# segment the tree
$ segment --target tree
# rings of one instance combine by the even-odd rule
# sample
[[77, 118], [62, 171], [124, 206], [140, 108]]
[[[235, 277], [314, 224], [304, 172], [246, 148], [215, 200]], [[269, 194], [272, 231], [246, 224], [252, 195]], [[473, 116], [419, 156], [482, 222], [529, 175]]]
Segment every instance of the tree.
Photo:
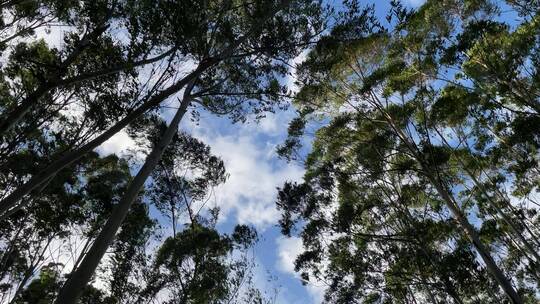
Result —
[[[197, 32], [188, 26], [185, 32], [159, 24], [161, 32], [149, 34], [153, 37], [165, 36], [164, 42], [187, 41], [199, 39], [198, 44], [193, 42], [185, 45], [183, 59], [194, 59], [200, 63], [194, 71], [174, 80], [172, 84], [160, 89], [161, 82], [148, 94], [143, 96], [142, 100], [134, 103], [139, 105], [101, 134], [84, 144], [80, 144], [78, 148], [66, 151], [57, 157], [29, 180], [15, 189], [0, 202], [0, 212], [5, 213], [16, 206], [19, 200], [36, 188], [43, 184], [60, 169], [77, 160], [94, 149], [149, 110], [155, 109], [159, 104], [179, 91], [187, 84], [197, 78], [204, 78], [206, 73], [219, 82], [209, 84], [219, 87], [223, 85], [217, 77], [227, 78], [237, 72], [252, 67], [250, 72], [256, 71], [255, 76], [261, 77], [249, 80], [249, 84], [266, 85], [274, 90], [279, 89], [275, 81], [264, 83], [266, 73], [266, 79], [285, 73], [283, 62], [298, 53], [300, 48], [318, 31], [322, 24], [319, 18], [321, 13], [320, 5], [315, 1], [299, 1], [287, 6], [281, 3], [277, 6], [270, 2], [243, 5], [237, 7], [228, 2], [226, 7], [230, 6], [230, 10], [223, 10], [223, 5], [208, 3], [208, 14], [199, 16], [188, 14], [189, 18], [172, 18], [173, 14], [185, 13], [182, 6], [174, 7], [180, 11], [168, 10], [148, 11], [158, 15], [147, 16], [137, 22], [172, 20], [183, 20], [190, 26], [198, 26]], [[194, 34], [202, 31], [209, 33], [213, 40], [209, 41], [203, 36], [198, 36], [188, 39], [181, 35], [187, 33]], [[288, 7], [278, 17], [269, 19], [265, 16], [271, 15], [277, 7]], [[264, 91], [257, 90], [248, 94], [243, 98], [254, 100], [249, 94], [257, 96], [264, 95]], [[230, 31], [245, 32], [238, 40]], [[234, 92], [234, 94], [247, 94], [247, 92]], [[175, 79], [174, 74], [165, 78]], [[252, 57], [259, 53], [261, 57]], [[261, 18], [269, 22], [261, 22]], [[166, 13], [172, 16], [162, 16]], [[259, 107], [245, 107], [249, 109]], [[236, 29], [230, 27], [234, 25]]]
[[[255, 24], [250, 23], [246, 35], [232, 41], [232, 49], [230, 45], [221, 55], [226, 59], [233, 56], [232, 62], [225, 61], [215, 66], [223, 70], [213, 74], [221, 75], [227, 81], [229, 75], [235, 76], [236, 71], [250, 71], [249, 67], [253, 65], [264, 75], [271, 81], [265, 83], [265, 79], [248, 82], [247, 87], [257, 91], [240, 94], [247, 94], [250, 107], [246, 107], [241, 104], [231, 104], [228, 97], [218, 99], [222, 107], [232, 107], [240, 111], [244, 109], [257, 108], [253, 101], [260, 100], [265, 107], [264, 96], [274, 94], [282, 88], [276, 85], [274, 63], [270, 60], [258, 59], [253, 61], [250, 56], [256, 54], [278, 57], [287, 56], [297, 51], [297, 33], [292, 32], [285, 25], [290, 23], [282, 18], [282, 10], [288, 8], [287, 3], [278, 2], [275, 6], [267, 3], [260, 6], [255, 6], [253, 13], [260, 14], [261, 18], [254, 18], [250, 15], [247, 21], [257, 20]], [[199, 85], [197, 78], [193, 78], [186, 88], [179, 108], [172, 121], [146, 159], [143, 165], [128, 188], [124, 197], [113, 213], [89, 251], [85, 256], [80, 266], [70, 277], [62, 289], [57, 299], [57, 303], [73, 303], [79, 295], [82, 286], [86, 285], [117, 231], [131, 206], [145, 182], [158, 163], [177, 130], [179, 123], [196, 94], [192, 94], [192, 90]], [[245, 54], [233, 55], [236, 49], [242, 47], [244, 43], [254, 43], [253, 38], [262, 35], [267, 38], [258, 43], [263, 43], [261, 49], [254, 48], [254, 52], [249, 51]], [[273, 90], [269, 91], [258, 89], [262, 86], [269, 86]], [[302, 1], [292, 7], [304, 9]], [[288, 36], [271, 36], [288, 32]], [[311, 2], [307, 1], [307, 8], [311, 10]], [[274, 43], [271, 38], [279, 39]], [[270, 10], [259, 10], [267, 7]], [[306, 38], [302, 35], [301, 42]], [[273, 25], [271, 29], [264, 28]], [[177, 83], [172, 86], [177, 89]], [[300, 24], [301, 29], [306, 27]], [[294, 14], [291, 19], [296, 19]], [[292, 28], [296, 28], [294, 22]], [[221, 39], [218, 35], [216, 39]], [[210, 50], [205, 50], [205, 54]], [[263, 69], [266, 65], [267, 69]]]
[[[534, 220], [536, 212], [512, 202], [520, 196], [520, 175], [512, 172], [514, 155], [502, 161], [501, 146], [509, 147], [499, 130], [522, 120], [524, 115], [532, 119], [536, 98], [514, 91], [527, 84], [527, 92], [534, 92], [535, 72], [527, 60], [534, 57], [535, 14], [524, 18], [513, 32], [507, 24], [491, 21], [501, 9], [489, 1], [428, 1], [416, 11], [410, 11], [395, 1], [387, 18], [391, 25], [391, 29], [383, 29], [380, 22], [359, 13], [354, 21], [368, 21], [339, 24], [313, 49], [300, 69], [299, 82], [303, 87], [296, 97], [302, 115], [290, 126], [291, 137], [279, 151], [284, 155], [297, 149], [302, 131], [311, 117], [330, 112], [330, 123], [316, 133], [312, 150], [306, 161], [305, 183], [298, 185], [287, 184], [281, 189], [278, 204], [284, 216], [281, 222], [285, 233], [289, 233], [296, 222], [300, 223], [306, 252], [297, 258], [297, 269], [330, 280], [328, 300], [382, 302], [389, 298], [415, 302], [417, 297], [434, 302], [452, 300], [457, 303], [470, 301], [502, 301], [492, 286], [497, 283], [512, 303], [536, 302], [534, 287], [538, 284], [536, 231], [529, 223]], [[459, 273], [483, 292], [472, 293], [449, 278]], [[463, 271], [446, 263], [459, 257], [469, 270]], [[516, 134], [516, 138], [529, 144], [534, 142], [531, 137]], [[361, 287], [373, 286], [374, 294], [362, 293]], [[432, 283], [441, 287], [442, 295], [428, 288]], [[327, 260], [330, 265], [321, 271], [315, 269]], [[434, 265], [435, 273], [426, 272], [429, 264]], [[411, 266], [411, 256], [419, 257], [419, 261]], [[485, 282], [486, 269], [493, 281]], [[369, 258], [380, 255], [376, 263]], [[412, 266], [410, 274], [402, 272]], [[479, 267], [477, 259], [486, 267]]]
[[[184, 133], [178, 132], [172, 140], [169, 149], [164, 154], [152, 174], [152, 184], [149, 188], [148, 196], [150, 200], [164, 216], [170, 220], [172, 235], [176, 235], [179, 217], [187, 217], [192, 222], [196, 222], [198, 212], [208, 200], [213, 188], [225, 182], [227, 177], [223, 161], [210, 153], [210, 148], [200, 141]], [[152, 128], [159, 130], [166, 127], [163, 123], [160, 128]], [[143, 124], [143, 128], [148, 127]]]
[[175, 303], [225, 303], [237, 297], [247, 276], [248, 264], [245, 256], [238, 259], [225, 258], [232, 253], [234, 249], [245, 250], [249, 248], [255, 240], [257, 234], [247, 226], [236, 226], [232, 235], [221, 235], [214, 229], [197, 222], [193, 222], [186, 225], [185, 229], [173, 236], [166, 239], [159, 249], [152, 267], [152, 283], [147, 288], [148, 296], [154, 296], [160, 291], [168, 289], [170, 296], [168, 301]]
[[[2, 237], [0, 279], [3, 284], [3, 301], [10, 302], [24, 301], [26, 294], [35, 292], [28, 289], [42, 279], [35, 276], [42, 276], [43, 272], [52, 271], [58, 274], [58, 283], [48, 289], [53, 299], [63, 281], [60, 272], [68, 272], [79, 263], [77, 254], [86, 252], [97, 232], [110, 213], [131, 178], [127, 162], [113, 155], [101, 158], [93, 152], [84, 162], [57, 175], [54, 180], [33, 199], [29, 208], [20, 209], [2, 223]], [[126, 249], [129, 245], [148, 238], [147, 231], [154, 224], [148, 217], [146, 207], [139, 201], [135, 205], [128, 218], [121, 233], [113, 245], [117, 254], [129, 260], [135, 254]], [[35, 287], [38, 292], [41, 287]]]
[[[64, 286], [55, 301], [64, 303], [73, 302], [82, 292], [84, 300], [112, 298], [87, 286], [108, 246], [121, 249], [124, 255], [115, 257], [114, 297], [119, 298], [118, 290], [131, 287], [128, 277], [135, 275], [126, 257], [133, 257], [151, 222], [141, 213], [140, 226], [130, 227], [138, 238], [131, 239], [121, 227], [129, 224], [130, 213], [139, 210], [140, 195], [148, 178], [177, 134], [178, 124], [188, 110], [207, 110], [218, 115], [229, 115], [234, 121], [241, 121], [253, 113], [258, 117], [280, 105], [278, 97], [287, 91], [277, 80], [287, 72], [286, 62], [298, 53], [323, 26], [319, 1], [258, 1], [254, 2], [216, 1], [81, 1], [68, 5], [60, 1], [31, 1], [27, 7], [19, 7], [19, 2], [5, 2], [2, 8], [14, 13], [25, 10], [20, 22], [34, 22], [46, 28], [55, 25], [66, 26], [68, 30], [63, 35], [64, 45], [52, 47], [43, 40], [30, 42], [14, 39], [7, 51], [8, 64], [2, 70], [2, 96], [0, 130], [0, 164], [3, 168], [0, 219], [11, 224], [20, 216], [32, 227], [32, 221], [44, 221], [56, 229], [45, 238], [33, 229], [30, 234], [37, 237], [36, 244], [70, 240], [74, 235], [58, 235], [69, 227], [83, 236], [78, 258], [73, 258], [73, 271], [66, 281], [55, 282]], [[151, 152], [139, 173], [132, 180], [123, 164], [117, 174], [107, 174], [105, 167], [92, 167], [92, 162], [97, 156], [93, 150], [124, 128], [130, 127], [155, 114], [161, 103], [183, 91], [184, 96], [173, 122], [165, 129], [160, 122], [151, 141]], [[184, 199], [198, 200], [208, 188], [224, 179], [222, 165], [206, 171], [208, 175], [181, 189]], [[43, 214], [32, 214], [33, 208], [49, 210], [63, 207], [55, 197], [48, 201], [42, 194], [50, 189], [53, 195], [73, 192], [77, 194], [77, 205], [60, 210], [74, 214], [58, 213], [59, 218], [46, 219]], [[33, 264], [18, 272], [24, 274], [15, 296], [15, 300], [42, 268]], [[8, 226], [9, 238], [7, 244], [17, 244], [21, 231]], [[17, 251], [7, 248], [4, 257], [11, 262]], [[161, 172], [172, 171], [167, 162], [162, 162]], [[184, 67], [195, 64], [195, 69], [185, 72]], [[219, 161], [212, 157], [213, 162], [205, 165], [220, 165]], [[44, 248], [37, 246], [36, 252], [46, 252]], [[39, 264], [47, 260], [38, 254]], [[124, 197], [118, 201], [118, 190]], [[119, 40], [118, 33], [126, 34]]]
[[[203, 209], [194, 209], [198, 200], [203, 205], [212, 187], [225, 181], [226, 176], [223, 161], [211, 154], [208, 146], [184, 133], [178, 132], [173, 137], [171, 147], [160, 161], [159, 169], [153, 174], [155, 181], [137, 197], [110, 246], [106, 261], [101, 262], [94, 277], [100, 286], [107, 286], [107, 291], [90, 284], [83, 287], [79, 303], [130, 303], [143, 301], [157, 301], [163, 292], [180, 296], [172, 299], [189, 298], [191, 302], [206, 299], [215, 303], [233, 303], [250, 294], [251, 300], [263, 302], [265, 297], [253, 286], [251, 269], [254, 265], [248, 252], [256, 240], [256, 231], [246, 226], [237, 226], [230, 235], [219, 233], [215, 228], [218, 210], [211, 210], [206, 220]], [[2, 249], [2, 277], [4, 301], [14, 303], [43, 301], [48, 303], [56, 299], [70, 269], [79, 267], [100, 230], [120, 201], [126, 187], [132, 178], [127, 161], [114, 155], [102, 157], [92, 152], [91, 157], [63, 174], [57, 176], [41, 194], [41, 199], [52, 199], [52, 204], [42, 204], [38, 201], [31, 204], [29, 208], [21, 208], [2, 223], [5, 243], [10, 246]], [[185, 203], [193, 211], [192, 216], [180, 217], [177, 213], [177, 221], [187, 221], [178, 225], [177, 232], [169, 236], [171, 230], [165, 230], [165, 241], [155, 219], [149, 216], [147, 201], [159, 208], [171, 205], [171, 199], [181, 198], [186, 200], [176, 202], [180, 211]], [[153, 146], [167, 127], [167, 123], [157, 115], [152, 115], [132, 127], [129, 133]], [[178, 261], [179, 272], [171, 272], [163, 264], [163, 259]], [[41, 252], [58, 252], [58, 256], [72, 255], [72, 265], [62, 265], [69, 260], [41, 254]], [[177, 288], [177, 282], [191, 282], [188, 289], [183, 291]], [[211, 293], [206, 287], [216, 285]], [[71, 238], [80, 239], [71, 245]], [[181, 179], [185, 184], [172, 183]], [[15, 290], [13, 295], [9, 289], [11, 285]], [[176, 252], [184, 252], [180, 259]], [[72, 183], [67, 188], [65, 179]], [[213, 270], [220, 269], [219, 276]], [[190, 178], [184, 175], [188, 170]], [[191, 267], [194, 260], [196, 267]]]

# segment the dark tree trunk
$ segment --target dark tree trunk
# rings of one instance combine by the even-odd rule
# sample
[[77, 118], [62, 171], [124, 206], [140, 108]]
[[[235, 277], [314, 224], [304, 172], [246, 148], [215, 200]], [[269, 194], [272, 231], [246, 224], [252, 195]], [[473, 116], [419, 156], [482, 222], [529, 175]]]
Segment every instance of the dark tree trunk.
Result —
[[146, 181], [158, 163], [161, 158], [163, 153], [172, 140], [173, 136], [177, 133], [179, 123], [186, 112], [190, 102], [190, 88], [187, 88], [179, 109], [158, 143], [154, 147], [151, 152], [147, 157], [144, 164], [128, 187], [122, 199], [113, 211], [105, 225], [75, 272], [72, 273], [60, 291], [55, 303], [58, 304], [74, 304], [78, 299], [83, 289], [89, 282], [99, 263], [127, 215], [132, 205], [137, 198]]

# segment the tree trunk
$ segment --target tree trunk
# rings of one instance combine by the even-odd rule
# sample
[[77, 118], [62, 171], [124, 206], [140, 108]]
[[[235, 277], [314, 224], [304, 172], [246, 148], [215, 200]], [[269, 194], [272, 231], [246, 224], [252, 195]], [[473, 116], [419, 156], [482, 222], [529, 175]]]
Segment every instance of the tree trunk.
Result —
[[187, 88], [180, 106], [169, 126], [162, 136], [158, 144], [156, 144], [151, 152], [147, 157], [144, 164], [130, 184], [125, 193], [122, 199], [113, 211], [105, 225], [76, 271], [72, 273], [60, 291], [55, 303], [58, 304], [75, 304], [83, 290], [90, 280], [99, 263], [128, 213], [133, 203], [137, 198], [139, 193], [143, 187], [145, 182], [156, 166], [165, 150], [178, 130], [178, 125], [186, 112], [191, 100], [189, 95], [191, 88]]
[[[436, 190], [450, 210], [453, 216], [458, 222], [466, 236], [471, 242], [481, 257], [488, 270], [513, 304], [522, 304], [523, 302], [521, 298], [503, 272], [496, 264], [488, 249], [482, 243], [476, 230], [469, 222], [465, 215], [461, 211], [454, 198], [438, 178], [436, 172], [425, 163], [424, 158], [419, 152], [416, 146], [402, 130], [397, 125], [391, 115], [387, 113], [379, 102], [375, 101], [374, 103], [378, 109], [384, 116], [388, 123], [395, 133], [403, 142], [407, 148], [421, 166], [425, 176]], [[377, 100], [376, 95], [373, 95], [374, 100]]]
[[[194, 71], [165, 90], [154, 96], [138, 108], [133, 111], [106, 131], [88, 143], [76, 150], [70, 152], [59, 158], [44, 169], [34, 176], [27, 182], [19, 187], [0, 202], [0, 220], [4, 220], [7, 216], [6, 215], [23, 197], [42, 184], [61, 170], [79, 159], [99, 146], [147, 111], [159, 105], [164, 100], [177, 92], [189, 82], [197, 77], [207, 68], [214, 64], [214, 61], [205, 61]], [[22, 206], [27, 205], [29, 201], [20, 202]]]
[[[540, 256], [537, 251], [531, 243], [526, 239], [512, 219], [508, 216], [497, 202], [493, 200], [484, 186], [478, 179], [474, 173], [463, 161], [460, 157], [457, 157], [458, 161], [477, 187], [479, 188], [481, 192], [484, 196], [491, 207], [500, 215], [502, 219], [511, 229], [515, 233], [513, 233], [521, 242], [525, 247], [525, 248], [534, 258], [537, 264], [538, 265], [534, 265], [537, 274], [540, 273]], [[502, 200], [507, 203], [510, 208], [512, 207], [511, 203], [507, 201], [503, 194], [499, 191], [494, 183], [492, 183], [494, 187], [496, 193], [500, 198]], [[448, 148], [453, 149], [453, 148], [439, 131], [436, 131], [443, 142]], [[536, 240], [534, 234], [528, 228], [526, 224], [524, 224], [525, 228], [530, 232], [532, 238]], [[490, 177], [486, 173], [486, 176]]]
[[522, 304], [523, 302], [513, 287], [500, 268], [496, 264], [488, 249], [482, 243], [476, 230], [461, 211], [456, 203], [442, 184], [435, 178], [430, 169], [425, 166], [421, 166], [427, 172], [427, 176], [431, 183], [445, 202], [455, 218], [463, 229], [466, 235], [473, 244], [484, 262], [488, 270], [492, 275], [504, 291], [512, 303], [517, 304]]

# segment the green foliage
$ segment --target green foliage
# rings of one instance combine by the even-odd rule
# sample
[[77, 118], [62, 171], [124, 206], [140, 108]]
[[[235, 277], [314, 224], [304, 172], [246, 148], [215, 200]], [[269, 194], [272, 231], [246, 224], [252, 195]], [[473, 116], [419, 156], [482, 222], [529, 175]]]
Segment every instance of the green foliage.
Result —
[[[366, 32], [356, 32], [341, 24], [337, 27], [348, 32], [329, 32], [312, 50], [298, 72], [301, 78], [297, 104], [300, 114], [305, 109], [314, 114], [301, 117], [305, 127], [312, 120], [325, 122], [313, 137], [312, 148], [306, 158], [304, 181], [299, 184], [286, 183], [280, 190], [276, 204], [282, 214], [281, 225], [283, 234], [301, 236], [305, 250], [296, 258], [296, 269], [305, 280], [328, 283], [325, 299], [330, 303], [480, 303], [505, 302], [502, 285], [507, 295], [514, 294], [513, 303], [533, 303], [537, 301], [538, 273], [536, 261], [538, 257], [537, 203], [538, 177], [534, 173], [538, 167], [538, 96], [537, 91], [538, 11], [521, 1], [507, 1], [508, 5], [493, 1], [428, 1], [416, 10], [409, 10], [394, 0], [386, 18], [390, 25], [387, 29], [368, 27]], [[290, 129], [289, 150], [301, 150], [293, 122]], [[514, 25], [503, 16], [509, 8], [520, 16]], [[513, 292], [508, 290], [510, 280], [522, 282]], [[494, 280], [494, 273], [507, 277], [507, 283]], [[484, 267], [486, 261], [492, 260], [491, 266]]]
[[50, 303], [54, 298], [55, 291], [59, 286], [58, 277], [60, 276], [58, 272], [54, 269], [54, 264], [50, 268], [48, 267], [43, 268], [40, 273], [38, 278], [30, 283], [26, 289], [21, 294], [19, 302], [22, 303], [32, 303], [41, 304]]
[[449, 86], [441, 92], [441, 95], [434, 103], [431, 110], [431, 120], [439, 124], [447, 124], [450, 126], [456, 126], [462, 124], [467, 117], [469, 110], [469, 105], [473, 105], [478, 101], [479, 97], [475, 94], [468, 91], [462, 88]]

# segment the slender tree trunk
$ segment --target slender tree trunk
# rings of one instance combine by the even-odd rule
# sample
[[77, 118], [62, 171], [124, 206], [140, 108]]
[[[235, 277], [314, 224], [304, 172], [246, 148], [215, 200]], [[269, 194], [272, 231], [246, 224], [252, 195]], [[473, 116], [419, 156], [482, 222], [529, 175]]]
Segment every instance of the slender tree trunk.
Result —
[[476, 229], [471, 225], [454, 200], [445, 188], [435, 177], [426, 166], [422, 168], [428, 172], [427, 176], [431, 183], [445, 202], [455, 218], [463, 229], [466, 235], [471, 241], [484, 262], [488, 270], [492, 275], [504, 291], [513, 304], [522, 304], [523, 302], [521, 298], [517, 293], [511, 283], [506, 277], [502, 271], [497, 265], [487, 249], [481, 241]]
[[174, 206], [171, 206], [171, 209], [172, 223], [173, 237], [177, 236], [176, 235], [176, 218]]
[[[467, 166], [460, 157], [457, 157], [459, 162], [465, 171], [469, 176], [487, 200], [490, 206], [491, 206], [507, 225], [509, 225], [514, 234], [521, 242], [525, 247], [526, 250], [533, 256], [536, 261], [536, 263], [540, 263], [540, 256], [537, 251], [532, 245], [524, 236], [520, 231], [516, 224], [502, 209], [497, 202], [494, 201], [484, 186], [477, 178], [475, 174]], [[439, 136], [443, 142], [448, 148], [452, 149], [452, 147], [444, 137], [438, 130], [437, 132]], [[494, 185], [496, 194], [504, 201], [506, 202], [506, 198], [497, 190], [496, 185]], [[535, 266], [537, 274], [540, 270], [540, 264], [538, 264], [534, 266]], [[531, 230], [530, 232], [532, 237], [535, 238]], [[509, 206], [511, 206], [511, 202], [507, 202]]]
[[24, 227], [24, 223], [20, 223], [16, 233], [15, 234], [9, 241], [7, 246], [2, 253], [2, 257], [0, 260], [0, 278], [3, 278], [5, 273], [7, 272], [8, 268], [7, 264], [10, 258], [14, 251], [14, 243], [19, 237]]
[[[407, 285], [407, 289], [409, 294], [410, 294], [411, 299], [411, 303], [415, 304], [419, 304], [418, 303], [416, 299], [416, 295], [415, 297], [414, 290], [409, 286], [411, 285]], [[407, 299], [407, 293], [405, 293], [405, 299]]]
[[427, 280], [426, 279], [423, 275], [420, 275], [421, 283], [422, 281], [422, 286], [427, 295], [430, 300], [430, 302], [434, 304], [438, 304], [438, 302], [435, 297], [435, 296], [432, 292]]
[[82, 259], [85, 255], [88, 247], [89, 247], [92, 242], [92, 238], [90, 235], [86, 240], [84, 245], [78, 257], [75, 261], [73, 266], [71, 272], [75, 271], [78, 267]]
[[[532, 245], [524, 236], [519, 230], [519, 229], [512, 219], [506, 215], [506, 214], [491, 197], [487, 192], [482, 184], [476, 178], [470, 170], [466, 169], [465, 170], [472, 179], [475, 184], [479, 187], [489, 203], [496, 211], [501, 217], [506, 224], [510, 226], [513, 232], [513, 235], [517, 237], [525, 247], [528, 252], [533, 256], [537, 264], [535, 267], [537, 273], [540, 273], [540, 256], [537, 251]], [[505, 199], [502, 197], [503, 201]]]
[[90, 152], [106, 141], [140, 116], [147, 111], [157, 106], [164, 100], [177, 92], [188, 83], [200, 75], [205, 70], [216, 62], [209, 60], [201, 63], [197, 69], [165, 90], [157, 94], [106, 131], [88, 143], [76, 150], [70, 152], [59, 158], [14, 191], [0, 202], [0, 220], [4, 220], [10, 209], [14, 207], [19, 208], [30, 203], [27, 201], [22, 201], [18, 207], [17, 204], [23, 197], [44, 183], [58, 172], [84, 156], [85, 154]]
[[17, 288], [9, 304], [14, 304], [17, 299], [32, 276], [35, 270], [36, 269], [28, 269], [25, 273], [22, 280], [21, 281], [17, 287]]
[[83, 289], [87, 285], [99, 263], [128, 213], [133, 203], [137, 198], [146, 181], [161, 158], [163, 153], [177, 132], [179, 123], [186, 112], [191, 100], [189, 95], [192, 87], [186, 89], [181, 105], [170, 124], [160, 139], [146, 159], [144, 164], [128, 187], [122, 199], [113, 211], [105, 225], [76, 271], [72, 273], [60, 291], [55, 303], [58, 304], [74, 304], [78, 299]]
[[[0, 213], [0, 221], [9, 217], [13, 214], [17, 212], [22, 209], [25, 205], [21, 204], [20, 204], [9, 210], [3, 214]], [[35, 194], [39, 195], [46, 187], [51, 181], [53, 178], [54, 180], [54, 175], [50, 177], [36, 189], [35, 190]], [[31, 202], [29, 201], [27, 204], [28, 204]]]
[[373, 103], [385, 118], [395, 133], [403, 142], [411, 153], [415, 156], [416, 160], [421, 166], [425, 176], [436, 190], [447, 206], [450, 210], [453, 216], [458, 222], [466, 236], [471, 242], [481, 257], [488, 270], [513, 304], [522, 304], [523, 302], [521, 298], [517, 293], [511, 283], [498, 266], [488, 250], [481, 241], [476, 229], [472, 226], [455, 201], [453, 196], [450, 192], [438, 178], [436, 172], [430, 166], [425, 164], [424, 157], [419, 152], [416, 146], [402, 130], [397, 125], [393, 119], [385, 110], [374, 93], [372, 93]]
[[56, 87], [62, 87], [85, 81], [94, 79], [100, 77], [109, 75], [121, 72], [125, 70], [141, 66], [148, 64], [154, 63], [165, 58], [174, 54], [177, 49], [175, 46], [168, 51], [154, 57], [150, 58], [142, 59], [143, 60], [129, 62], [101, 70], [79, 75], [64, 79], [59, 82]]
[[24, 288], [28, 282], [36, 272], [38, 266], [42, 260], [53, 239], [54, 239], [55, 235], [50, 236], [42, 250], [33, 257], [29, 268], [26, 270], [23, 278], [19, 284], [15, 293], [13, 297], [10, 302], [10, 304], [15, 303], [20, 294], [24, 289]]

